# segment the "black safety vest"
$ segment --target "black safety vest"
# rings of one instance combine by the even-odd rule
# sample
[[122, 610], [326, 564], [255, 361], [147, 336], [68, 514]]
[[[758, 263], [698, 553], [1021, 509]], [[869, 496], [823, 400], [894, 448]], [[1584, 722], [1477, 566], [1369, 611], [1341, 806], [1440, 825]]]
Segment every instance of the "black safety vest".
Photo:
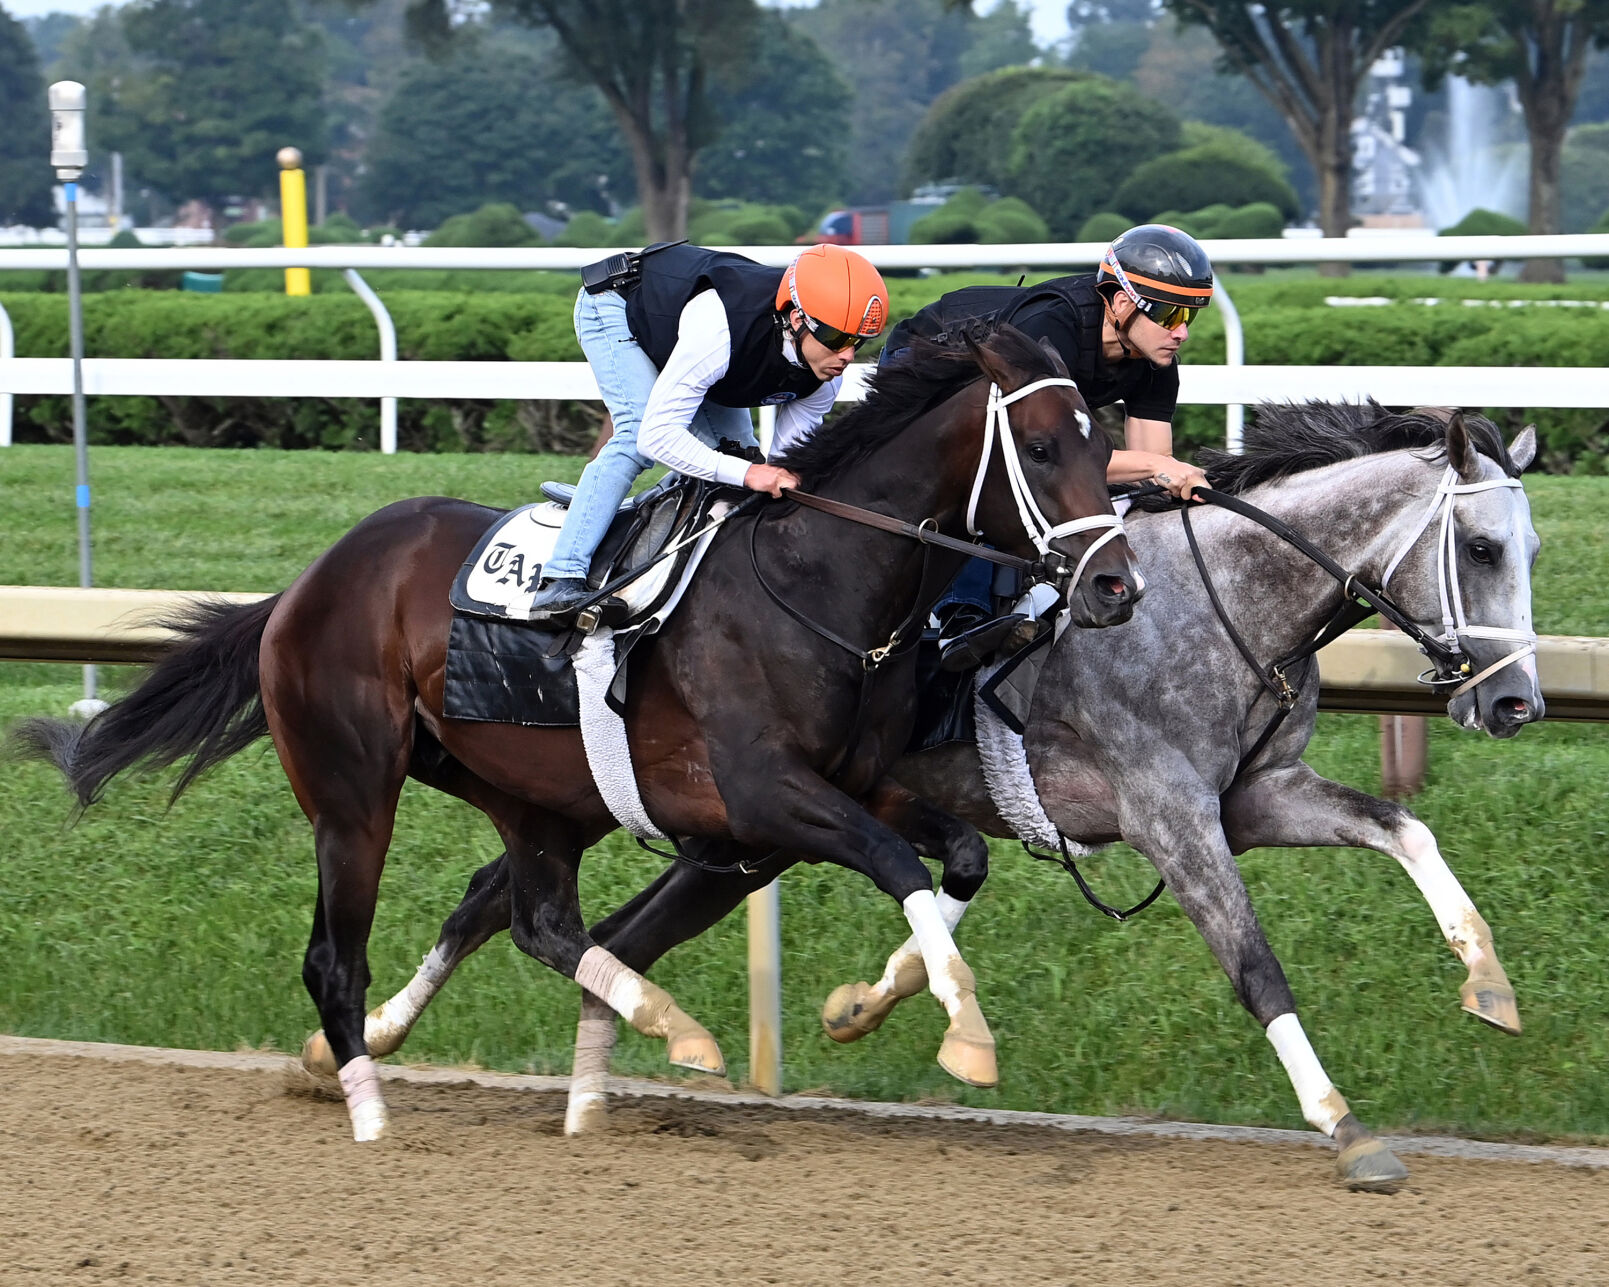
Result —
[[681, 311], [695, 295], [714, 288], [725, 310], [731, 338], [731, 357], [726, 374], [708, 389], [706, 397], [723, 406], [743, 408], [791, 401], [814, 392], [824, 383], [806, 366], [796, 366], [783, 355], [775, 302], [784, 269], [765, 267], [736, 254], [689, 245], [675, 245], [644, 257], [640, 282], [625, 291], [628, 323], [634, 338], [657, 368], [663, 369], [678, 340]]
[[1016, 326], [1032, 338], [1047, 340], [1068, 366], [1070, 374], [1091, 409], [1123, 401], [1128, 415], [1171, 421], [1176, 411], [1178, 386], [1177, 366], [1158, 369], [1137, 358], [1109, 365], [1103, 357], [1101, 339], [1105, 308], [1092, 274], [1051, 279], [1029, 287], [973, 286], [950, 292], [893, 328], [884, 350], [894, 355], [915, 336], [942, 341], [973, 326], [983, 327], [1004, 322]]

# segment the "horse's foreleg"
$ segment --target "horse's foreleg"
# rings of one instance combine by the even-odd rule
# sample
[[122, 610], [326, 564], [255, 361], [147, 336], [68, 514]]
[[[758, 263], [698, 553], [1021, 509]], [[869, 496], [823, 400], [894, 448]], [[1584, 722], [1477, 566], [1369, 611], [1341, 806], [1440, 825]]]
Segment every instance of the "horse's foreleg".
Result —
[[[364, 1023], [364, 1041], [370, 1056], [383, 1057], [399, 1049], [420, 1016], [460, 963], [497, 933], [509, 927], [511, 910], [505, 854], [476, 872], [460, 905], [447, 919], [436, 942], [406, 986], [368, 1014]], [[302, 1062], [309, 1071], [322, 1075], [334, 1075], [335, 1061], [322, 1028], [309, 1037], [303, 1047]]]
[[581, 916], [577, 883], [580, 849], [566, 833], [570, 826], [551, 818], [539, 831], [525, 822], [515, 828], [498, 818], [508, 849], [509, 880], [512, 903], [510, 930], [516, 945], [524, 952], [575, 981], [646, 1036], [664, 1039], [671, 1064], [722, 1076], [726, 1068], [714, 1037], [676, 1005], [669, 993], [643, 977], [589, 935]]
[[932, 886], [932, 878], [911, 843], [811, 770], [780, 759], [771, 769], [750, 763], [727, 779], [738, 784], [767, 783], [766, 790], [723, 790], [732, 832], [745, 844], [772, 845], [805, 857], [829, 861], [864, 874], [900, 904], [913, 931], [933, 993], [951, 1018], [938, 1057], [941, 1068], [968, 1084], [988, 1087], [999, 1083], [993, 1038], [976, 998], [976, 980], [959, 953]]
[[1435, 916], [1448, 945], [1469, 972], [1460, 992], [1463, 1009], [1497, 1028], [1516, 1034], [1522, 1030], [1514, 992], [1494, 949], [1490, 928], [1445, 862], [1431, 830], [1406, 808], [1320, 777], [1304, 764], [1296, 764], [1258, 777], [1229, 791], [1223, 800], [1224, 830], [1235, 853], [1256, 846], [1341, 846], [1370, 848], [1396, 858], [1413, 880]]
[[[768, 883], [784, 870], [773, 861], [765, 863], [757, 874], [737, 870], [713, 872], [680, 863], [666, 870], [646, 889], [591, 929], [592, 937], [631, 968], [645, 973], [665, 952], [705, 931], [732, 910], [748, 895]], [[607, 1112], [606, 1088], [609, 1065], [617, 1034], [615, 1016], [608, 1006], [590, 993], [583, 994], [565, 1121], [566, 1134], [583, 1134], [603, 1127]], [[721, 861], [711, 845], [698, 851], [702, 861]]]
[[1353, 1114], [1321, 1066], [1301, 1026], [1288, 982], [1263, 932], [1219, 824], [1216, 802], [1207, 796], [1194, 803], [1181, 797], [1140, 799], [1144, 790], [1130, 793], [1123, 802], [1123, 837], [1152, 859], [1179, 904], [1199, 930], [1233, 984], [1239, 1000], [1262, 1025], [1293, 1085], [1305, 1119], [1342, 1145], [1337, 1164], [1343, 1181], [1353, 1188], [1390, 1190], [1406, 1178], [1406, 1168]]
[[[941, 887], [935, 899], [942, 921], [952, 935], [988, 874], [988, 845], [974, 828], [885, 778], [868, 804], [869, 812], [911, 842], [922, 855], [943, 860]], [[899, 1002], [928, 988], [928, 976], [918, 941], [913, 934], [889, 957], [882, 977], [872, 985], [864, 981], [837, 986], [822, 1008], [822, 1025], [834, 1042], [852, 1042], [878, 1029]]]

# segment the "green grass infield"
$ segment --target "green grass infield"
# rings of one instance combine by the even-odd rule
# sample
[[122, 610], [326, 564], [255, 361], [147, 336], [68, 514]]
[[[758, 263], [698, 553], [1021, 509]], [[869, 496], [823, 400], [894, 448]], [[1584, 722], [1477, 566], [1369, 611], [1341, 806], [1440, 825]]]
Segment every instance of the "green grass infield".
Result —
[[[1525, 1138], [1609, 1139], [1609, 977], [1599, 941], [1608, 900], [1609, 756], [1599, 725], [1540, 725], [1503, 744], [1432, 722], [1430, 785], [1413, 803], [1489, 923], [1518, 994], [1525, 1034], [1511, 1039], [1458, 1012], [1459, 967], [1412, 884], [1390, 859], [1354, 850], [1252, 851], [1241, 868], [1321, 1060], [1360, 1118], [1380, 1128]], [[875, 976], [907, 931], [897, 905], [839, 868], [797, 869], [783, 880], [784, 1083], [856, 1097], [1301, 1126], [1295, 1099], [1272, 1051], [1193, 928], [1168, 896], [1126, 926], [1098, 917], [1061, 873], [997, 843], [993, 876], [958, 934], [1000, 1046], [1002, 1086], [992, 1093], [963, 1088], [934, 1064], [945, 1017], [931, 997], [914, 998], [860, 1046], [836, 1047], [820, 1030], [819, 1004], [837, 983]], [[266, 741], [224, 765], [168, 809], [171, 776], [117, 781], [75, 827], [58, 777], [39, 764], [8, 764], [0, 787], [0, 1030], [25, 1035], [208, 1048], [296, 1049], [317, 1018], [299, 980], [316, 881], [309, 830]], [[97, 447], [92, 459], [97, 581], [108, 586], [277, 590], [359, 517], [401, 496], [447, 493], [507, 506], [532, 498], [542, 477], [574, 478], [574, 458], [371, 455]], [[405, 1047], [409, 1060], [552, 1072], [567, 1070], [579, 994], [573, 985], [518, 954], [503, 936], [461, 969]], [[371, 945], [372, 1004], [405, 983], [474, 870], [500, 849], [490, 825], [467, 806], [412, 784], [405, 789]], [[1605, 634], [1601, 521], [1609, 480], [1547, 477], [1527, 482], [1545, 545], [1536, 580], [1537, 628], [1548, 633]], [[16, 447], [0, 453], [0, 583], [76, 583], [71, 448]], [[747, 1073], [745, 936], [740, 915], [668, 956], [654, 974], [722, 1043], [735, 1079]], [[1321, 772], [1369, 791], [1379, 789], [1377, 721], [1369, 717], [1323, 716], [1309, 759]], [[62, 713], [80, 691], [77, 667], [16, 663], [0, 666], [0, 725], [29, 714]], [[646, 883], [662, 863], [618, 835], [596, 849], [582, 871], [585, 909], [600, 916]], [[1121, 846], [1090, 862], [1090, 875], [1109, 902], [1149, 889], [1149, 867]], [[625, 1074], [666, 1075], [662, 1045], [625, 1033], [616, 1067]], [[115, 693], [137, 677], [132, 668], [102, 668], [104, 686]]]

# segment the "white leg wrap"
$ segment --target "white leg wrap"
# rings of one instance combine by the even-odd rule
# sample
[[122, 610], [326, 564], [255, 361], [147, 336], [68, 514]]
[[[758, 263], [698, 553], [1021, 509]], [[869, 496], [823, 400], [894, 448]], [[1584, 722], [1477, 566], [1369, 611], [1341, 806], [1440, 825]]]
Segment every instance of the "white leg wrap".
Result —
[[371, 1051], [379, 1050], [388, 1053], [398, 1047], [431, 1000], [451, 975], [453, 967], [437, 945], [427, 953], [415, 975], [402, 991], [390, 998], [365, 1019], [365, 1043]]
[[1414, 881], [1431, 909], [1450, 947], [1463, 963], [1471, 969], [1494, 953], [1489, 928], [1443, 858], [1433, 834], [1425, 824], [1415, 819], [1407, 822], [1397, 836], [1401, 849], [1399, 862]]
[[1323, 1070], [1295, 1013], [1286, 1013], [1275, 1018], [1267, 1027], [1266, 1033], [1291, 1081], [1306, 1120], [1327, 1135], [1333, 1135], [1336, 1124], [1349, 1112], [1348, 1107]]
[[617, 1028], [615, 1016], [605, 1010], [603, 1003], [590, 995], [584, 997], [581, 1017], [578, 1023], [575, 1053], [567, 1104], [565, 1131], [567, 1135], [580, 1134], [584, 1128], [584, 1120], [589, 1110], [606, 1099], [607, 1076], [612, 1052], [616, 1042]]
[[642, 976], [627, 967], [604, 948], [595, 944], [585, 952], [577, 967], [575, 981], [608, 1005], [613, 1011], [630, 1021], [635, 1016], [645, 999]]
[[[921, 958], [921, 951], [914, 934], [890, 956], [883, 975], [872, 988], [872, 995], [880, 1000], [895, 994], [897, 975], [915, 959]], [[968, 902], [954, 899], [940, 890], [935, 897], [940, 916], [952, 936], [968, 906]]]
[[380, 1139], [386, 1132], [388, 1119], [376, 1063], [367, 1054], [355, 1058], [339, 1069], [338, 1076], [346, 1101], [352, 1125], [354, 1141], [365, 1142]]
[[[927, 969], [930, 989], [953, 1017], [959, 1004], [963, 983], [969, 992], [973, 985], [971, 977], [960, 957], [949, 926], [932, 890], [917, 890], [904, 901], [903, 908], [914, 933], [914, 940]], [[964, 908], [965, 904], [955, 904], [951, 899], [952, 905]]]

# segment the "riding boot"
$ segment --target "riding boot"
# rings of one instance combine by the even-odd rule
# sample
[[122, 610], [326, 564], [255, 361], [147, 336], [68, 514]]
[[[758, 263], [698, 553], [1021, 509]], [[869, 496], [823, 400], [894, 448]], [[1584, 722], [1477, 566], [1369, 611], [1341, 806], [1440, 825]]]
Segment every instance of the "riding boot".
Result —
[[[595, 592], [585, 579], [576, 577], [560, 577], [543, 580], [533, 597], [530, 607], [530, 619], [534, 621], [550, 621], [568, 617], [594, 596]], [[620, 600], [612, 596], [597, 605], [599, 613], [625, 607]]]

